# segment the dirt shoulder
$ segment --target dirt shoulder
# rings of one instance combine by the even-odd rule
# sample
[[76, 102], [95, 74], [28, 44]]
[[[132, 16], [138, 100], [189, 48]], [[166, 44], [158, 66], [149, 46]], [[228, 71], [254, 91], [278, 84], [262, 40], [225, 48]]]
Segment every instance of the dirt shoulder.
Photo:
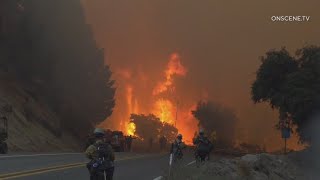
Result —
[[[244, 156], [235, 158], [237, 157], [230, 158], [222, 157], [214, 158], [210, 161], [209, 161], [198, 167], [194, 164], [189, 166], [178, 167], [172, 172], [172, 176], [169, 180], [310, 180], [319, 179], [319, 175], [316, 171], [309, 168], [304, 167], [300, 157], [303, 156], [304, 152], [299, 152], [297, 153], [293, 153], [289, 155], [274, 155], [265, 153], [259, 154], [248, 154]], [[309, 162], [304, 162], [309, 164]], [[306, 160], [305, 158], [302, 159]]]

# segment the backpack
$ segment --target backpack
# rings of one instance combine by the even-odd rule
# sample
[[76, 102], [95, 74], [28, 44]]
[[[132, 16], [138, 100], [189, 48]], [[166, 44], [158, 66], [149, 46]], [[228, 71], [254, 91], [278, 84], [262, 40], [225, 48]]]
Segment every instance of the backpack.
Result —
[[198, 152], [209, 153], [212, 147], [211, 147], [212, 145], [209, 140], [205, 137], [199, 137], [199, 142], [197, 146], [197, 150]]
[[109, 157], [108, 151], [109, 153], [109, 149], [108, 144], [102, 143], [97, 144], [97, 143], [93, 145], [96, 147], [96, 151], [98, 159], [105, 159], [109, 158], [108, 155]]
[[113, 161], [110, 160], [110, 154], [109, 145], [105, 143], [101, 143], [97, 144], [94, 144], [94, 145], [96, 148], [97, 158], [92, 165], [93, 168], [98, 171], [104, 171], [110, 168], [114, 167]]

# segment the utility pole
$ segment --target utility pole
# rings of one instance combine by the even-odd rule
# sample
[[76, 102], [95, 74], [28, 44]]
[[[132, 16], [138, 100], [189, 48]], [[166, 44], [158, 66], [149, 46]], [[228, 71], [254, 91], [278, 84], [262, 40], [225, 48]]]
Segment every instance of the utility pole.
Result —
[[287, 139], [289, 139], [291, 135], [291, 129], [290, 122], [293, 120], [289, 119], [291, 120], [288, 120], [281, 122], [281, 126], [280, 124], [282, 132], [282, 137], [284, 140], [284, 154], [288, 153], [287, 152]]
[[284, 146], [284, 154], [287, 154], [287, 138], [284, 138], [285, 145]]
[[179, 101], [177, 99], [176, 104], [176, 113], [175, 122], [175, 126], [176, 128], [178, 117], [178, 109]]

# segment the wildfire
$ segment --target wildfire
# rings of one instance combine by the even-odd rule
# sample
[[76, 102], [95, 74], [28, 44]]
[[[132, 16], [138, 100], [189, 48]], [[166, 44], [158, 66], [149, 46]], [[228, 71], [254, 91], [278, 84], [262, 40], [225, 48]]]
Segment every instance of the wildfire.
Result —
[[132, 137], [135, 133], [135, 131], [136, 127], [134, 123], [128, 123], [127, 127], [126, 130], [127, 128], [127, 133], [128, 135], [132, 135]]
[[[165, 80], [158, 83], [157, 85], [153, 90], [152, 95], [154, 96], [158, 96], [165, 92], [172, 90], [170, 93], [174, 93], [175, 88], [174, 83], [174, 76], [185, 76], [187, 72], [187, 69], [182, 65], [180, 56], [176, 53], [173, 53], [170, 57], [167, 66], [166, 70], [164, 71], [165, 79]], [[165, 122], [171, 124], [175, 124], [176, 119], [175, 115], [177, 112], [177, 108], [172, 101], [174, 100], [167, 98], [159, 98], [155, 103], [154, 114], [158, 116], [162, 122]]]
[[160, 99], [156, 101], [155, 105], [155, 109], [154, 114], [158, 117], [159, 117], [162, 122], [166, 122], [172, 124], [174, 124], [174, 112], [173, 112], [175, 109], [173, 105], [170, 100], [166, 99]]
[[[127, 102], [128, 110], [127, 114], [136, 113], [136, 112], [133, 111], [136, 110], [136, 105], [137, 101], [136, 100], [134, 105], [132, 102], [133, 102], [133, 87], [131, 85], [127, 85], [126, 91], [127, 97], [126, 96]], [[135, 124], [133, 123], [126, 123], [125, 127], [126, 127], [127, 134], [130, 135], [134, 135], [135, 131]]]
[[[189, 115], [190, 108], [184, 109], [179, 109], [179, 115], [177, 116], [178, 105], [176, 96], [176, 92], [175, 81], [174, 83], [176, 77], [184, 77], [187, 73], [187, 69], [182, 65], [180, 56], [176, 53], [170, 54], [170, 56], [162, 77], [155, 87], [145, 86], [145, 84], [151, 84], [146, 77], [145, 73], [143, 69], [115, 68], [115, 77], [118, 88], [116, 96], [117, 104], [115, 109], [111, 118], [114, 123], [113, 129], [118, 129], [123, 131], [128, 135], [135, 135], [136, 125], [130, 122], [129, 118], [132, 113], [137, 114], [147, 114], [151, 113], [159, 117], [161, 121], [172, 125], [176, 125], [180, 133], [183, 133], [186, 139], [191, 139], [194, 132], [198, 124], [190, 122], [195, 122]], [[187, 122], [182, 123], [182, 119]], [[181, 123], [179, 120], [181, 117]]]
[[180, 57], [177, 53], [173, 53], [175, 54], [172, 54], [169, 60], [169, 62], [165, 71], [165, 78], [166, 78], [164, 82], [160, 82], [153, 91], [153, 95], [157, 95], [161, 93], [165, 92], [169, 90], [169, 88], [173, 86], [173, 77], [174, 75], [185, 76], [187, 72], [186, 68], [181, 64]]

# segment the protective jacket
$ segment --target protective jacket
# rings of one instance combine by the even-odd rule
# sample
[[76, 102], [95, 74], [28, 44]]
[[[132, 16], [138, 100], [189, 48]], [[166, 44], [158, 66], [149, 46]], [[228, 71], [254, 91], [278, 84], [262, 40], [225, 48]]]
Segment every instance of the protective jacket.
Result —
[[86, 157], [90, 159], [90, 161], [87, 165], [90, 175], [90, 180], [103, 180], [105, 179], [105, 175], [107, 180], [112, 180], [114, 169], [114, 163], [115, 157], [111, 146], [107, 143], [105, 143], [101, 140], [97, 140], [96, 142], [88, 147], [85, 152]]

